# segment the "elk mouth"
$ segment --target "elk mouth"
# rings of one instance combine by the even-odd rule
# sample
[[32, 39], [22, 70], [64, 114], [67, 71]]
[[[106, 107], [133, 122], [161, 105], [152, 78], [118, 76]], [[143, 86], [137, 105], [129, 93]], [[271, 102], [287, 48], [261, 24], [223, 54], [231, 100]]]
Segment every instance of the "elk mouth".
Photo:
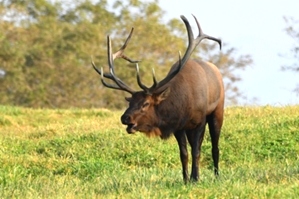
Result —
[[137, 130], [136, 131], [137, 124], [128, 124], [126, 129], [127, 133], [132, 134], [136, 132]]

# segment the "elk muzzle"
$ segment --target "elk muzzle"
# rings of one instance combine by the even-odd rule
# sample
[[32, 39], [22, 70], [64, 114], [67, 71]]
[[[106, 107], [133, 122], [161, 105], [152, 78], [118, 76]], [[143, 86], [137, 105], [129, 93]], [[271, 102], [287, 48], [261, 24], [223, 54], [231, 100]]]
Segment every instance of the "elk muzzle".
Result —
[[127, 130], [127, 133], [131, 134], [136, 132], [135, 126], [136, 128], [137, 124], [136, 124], [132, 121], [132, 117], [129, 114], [125, 113], [121, 116], [121, 120], [122, 124], [127, 125], [126, 132]]
[[125, 115], [124, 113], [121, 117], [121, 120], [122, 124], [126, 125], [130, 124], [131, 119], [130, 115], [129, 115], [125, 113]]

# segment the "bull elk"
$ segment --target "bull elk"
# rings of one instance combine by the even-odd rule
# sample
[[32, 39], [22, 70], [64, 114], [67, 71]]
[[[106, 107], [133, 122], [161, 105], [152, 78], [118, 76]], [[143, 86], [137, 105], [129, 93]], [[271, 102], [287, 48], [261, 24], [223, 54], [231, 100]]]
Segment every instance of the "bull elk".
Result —
[[[212, 155], [214, 166], [214, 174], [218, 175], [219, 150], [218, 143], [223, 120], [224, 104], [224, 91], [222, 77], [216, 66], [212, 63], [189, 59], [193, 51], [203, 39], [207, 39], [215, 41], [219, 43], [221, 50], [221, 40], [204, 34], [195, 16], [193, 16], [197, 24], [199, 32], [198, 36], [194, 38], [192, 29], [187, 19], [183, 15], [181, 17], [187, 29], [188, 39], [188, 47], [183, 57], [179, 56], [179, 60], [173, 65], [165, 78], [158, 82], [153, 71], [153, 85], [150, 87], [145, 86], [141, 81], [139, 72], [138, 61], [133, 60], [124, 55], [124, 51], [133, 33], [133, 28], [121, 49], [112, 55], [111, 39], [107, 35], [109, 73], [104, 73], [102, 67], [100, 71], [92, 61], [93, 67], [101, 77], [101, 81], [104, 86], [110, 88], [125, 91], [131, 94], [131, 98], [126, 98], [130, 105], [121, 117], [122, 124], [127, 125], [126, 131], [130, 134], [138, 131], [144, 133], [149, 136], [159, 136], [164, 140], [174, 134], [179, 146], [183, 178], [186, 183], [189, 179], [188, 174], [188, 161], [187, 140], [191, 146], [192, 162], [191, 180], [197, 181], [199, 177], [199, 163], [201, 146], [204, 136], [206, 123], [208, 125], [211, 138], [212, 148]], [[142, 91], [137, 91], [133, 90], [115, 75], [114, 68], [114, 59], [122, 58], [132, 63], [136, 63], [137, 82]], [[113, 84], [107, 83], [105, 79], [112, 80]]]

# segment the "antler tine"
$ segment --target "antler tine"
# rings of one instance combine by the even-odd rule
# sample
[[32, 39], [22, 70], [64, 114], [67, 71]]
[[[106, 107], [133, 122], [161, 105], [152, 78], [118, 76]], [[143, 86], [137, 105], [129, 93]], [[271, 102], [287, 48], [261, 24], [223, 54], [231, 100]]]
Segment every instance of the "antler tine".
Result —
[[[92, 59], [91, 62], [91, 63], [95, 71], [101, 76], [102, 76], [101, 70], [100, 70], [96, 67], [94, 62], [93, 61]], [[103, 76], [106, 78], [113, 80], [112, 76], [109, 74], [104, 73]]]
[[[134, 28], [132, 28], [130, 33], [122, 47], [115, 53], [111, 56], [111, 42], [108, 43], [109, 50], [108, 55], [110, 57], [109, 62], [109, 65], [112, 77], [114, 77], [114, 69], [113, 64], [110, 64], [111, 63], [112, 63], [114, 59], [118, 58], [122, 58], [130, 62], [131, 63], [136, 63], [137, 81], [140, 88], [141, 88], [147, 93], [149, 92], [149, 88], [148, 88], [141, 82], [141, 78], [140, 78], [138, 62], [141, 62], [138, 60], [133, 60], [128, 57], [124, 54], [124, 51], [127, 46], [128, 43], [131, 38], [132, 34], [134, 30]], [[109, 37], [108, 40], [110, 40]], [[118, 84], [118, 82], [115, 83]]]
[[137, 82], [140, 88], [142, 88], [145, 92], [145, 93], [149, 94], [151, 93], [150, 91], [151, 89], [156, 87], [157, 83], [157, 80], [156, 80], [154, 68], [152, 68], [153, 82], [153, 84], [151, 88], [146, 87], [141, 81], [139, 70], [139, 67], [137, 62], [136, 64], [137, 80]]
[[[101, 66], [101, 73], [100, 71], [101, 77], [101, 81], [103, 85], [109, 88], [121, 90], [125, 90], [124, 89], [119, 87], [115, 85], [109, 84], [105, 82], [104, 77], [103, 69]], [[128, 92], [130, 92], [129, 90]]]
[[157, 83], [154, 73], [153, 76], [154, 83], [153, 85], [150, 89], [150, 93], [156, 92], [159, 93], [159, 92], [164, 90], [165, 89], [164, 86], [179, 72], [181, 68], [180, 66], [182, 65], [181, 62], [182, 64], [181, 58], [181, 54], [179, 50], [179, 61], [177, 66], [167, 74], [167, 76], [159, 82]]
[[133, 60], [129, 58], [125, 55], [123, 54], [125, 49], [126, 48], [128, 43], [130, 40], [134, 30], [133, 26], [132, 28], [129, 35], [126, 40], [122, 47], [115, 53], [112, 56], [112, 58], [113, 60], [117, 58], [122, 58], [130, 62], [131, 63], [137, 63], [141, 61], [139, 60]]
[[156, 87], [157, 86], [157, 82], [155, 74], [155, 72], [154, 68], [152, 68], [153, 82], [153, 83], [152, 87]]
[[108, 56], [109, 58], [108, 63], [110, 71], [111, 76], [115, 82], [119, 87], [126, 87], [126, 90], [130, 89], [120, 80], [120, 79], [115, 76], [114, 71], [114, 67], [113, 63], [114, 59], [118, 58], [122, 58], [130, 62], [131, 63], [136, 63], [137, 77], [138, 84], [143, 90], [147, 91], [149, 89], [141, 83], [141, 80], [139, 75], [139, 71], [138, 64], [139, 60], [133, 60], [127, 57], [124, 53], [124, 51], [127, 46], [128, 42], [129, 42], [133, 32], [134, 28], [132, 28], [130, 33], [122, 47], [116, 52], [117, 53], [112, 54], [112, 50], [110, 37], [108, 35]]
[[150, 93], [152, 93], [157, 87], [158, 83], [155, 75], [155, 71], [153, 67], [152, 70], [153, 85], [148, 89], [149, 94]]
[[219, 44], [220, 48], [220, 51], [222, 47], [222, 43], [221, 40], [211, 36], [204, 34], [197, 19], [194, 15], [191, 16], [193, 16], [195, 20], [199, 31], [199, 36], [201, 36], [197, 38], [202, 38], [195, 42], [198, 43], [196, 42], [200, 43], [200, 41], [206, 38], [207, 39], [209, 39], [215, 41]]
[[144, 93], [149, 93], [149, 88], [144, 85], [141, 81], [140, 75], [139, 72], [139, 67], [137, 62], [136, 64], [136, 68], [137, 78], [137, 82], [140, 88], [141, 88], [146, 92]]
[[105, 83], [104, 77], [106, 78], [114, 81], [114, 79], [112, 75], [110, 74], [104, 73], [103, 70], [102, 66], [100, 71], [95, 65], [93, 61], [91, 62], [93, 67], [96, 71], [101, 77], [101, 81], [103, 85], [109, 88], [121, 90], [129, 92], [131, 94], [133, 94], [135, 91], [130, 88], [123, 82], [119, 79], [118, 78], [118, 83], [121, 84], [121, 87], [115, 85], [109, 84], [106, 82]]
[[[122, 58], [132, 63], [138, 63], [139, 61], [132, 60], [125, 55], [124, 56], [124, 51], [132, 35], [134, 28], [132, 28], [130, 33], [122, 47], [116, 52], [113, 55], [112, 53], [112, 49], [111, 40], [109, 34], [107, 37], [107, 47], [108, 45], [107, 52], [108, 61], [109, 71], [110, 72], [109, 74], [105, 73], [103, 73], [103, 69], [99, 70], [92, 61], [92, 65], [96, 72], [101, 75], [101, 80], [104, 86], [115, 89], [126, 91], [132, 94], [136, 92], [133, 90], [122, 81], [115, 75], [114, 68], [114, 60], [117, 58]], [[113, 81], [117, 85], [112, 85], [105, 82], [104, 77]]]

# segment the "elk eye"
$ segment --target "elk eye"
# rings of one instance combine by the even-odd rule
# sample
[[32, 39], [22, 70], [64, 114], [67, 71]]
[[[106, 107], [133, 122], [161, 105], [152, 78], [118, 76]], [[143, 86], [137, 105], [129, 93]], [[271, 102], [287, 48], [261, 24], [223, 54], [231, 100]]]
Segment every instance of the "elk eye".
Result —
[[149, 102], [145, 102], [142, 106], [142, 108], [144, 108], [148, 106], [149, 106]]

